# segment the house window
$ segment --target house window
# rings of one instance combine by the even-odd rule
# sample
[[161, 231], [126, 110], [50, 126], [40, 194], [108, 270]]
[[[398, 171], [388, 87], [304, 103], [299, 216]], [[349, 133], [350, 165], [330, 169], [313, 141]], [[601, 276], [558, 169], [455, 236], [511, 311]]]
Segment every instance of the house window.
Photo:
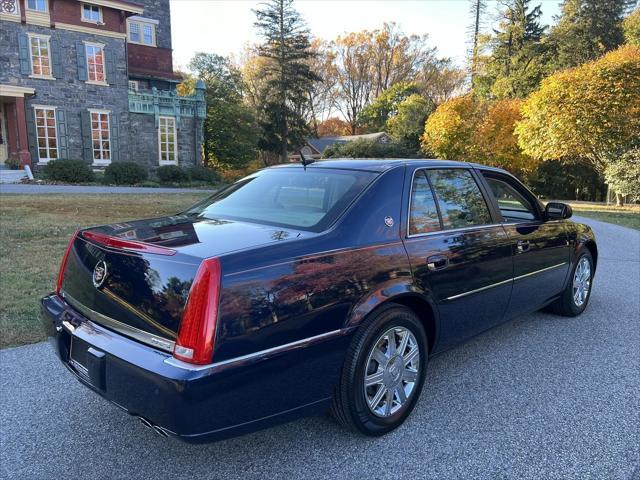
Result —
[[108, 111], [90, 111], [91, 117], [91, 128], [92, 140], [93, 158], [94, 164], [107, 164], [111, 162], [110, 120], [110, 116]]
[[86, 22], [96, 23], [102, 23], [102, 9], [98, 6], [86, 4], [82, 4], [82, 20]]
[[34, 107], [39, 163], [46, 163], [50, 160], [58, 159], [58, 143], [56, 126], [55, 109], [50, 107]]
[[136, 43], [144, 45], [155, 46], [156, 44], [156, 24], [151, 20], [144, 21], [138, 20], [128, 19], [128, 39], [130, 43]]
[[171, 164], [177, 164], [177, 144], [175, 118], [171, 117], [159, 117], [159, 129], [158, 133], [159, 137], [159, 159], [160, 165]]
[[49, 37], [33, 35], [29, 37], [32, 74], [35, 76], [40, 76], [51, 77], [51, 65], [50, 52]]
[[103, 46], [99, 44], [93, 44], [85, 43], [87, 67], [87, 77], [88, 81], [92, 82], [105, 83], [105, 78], [104, 53]]
[[35, 11], [40, 12], [47, 12], [47, 0], [27, 0], [27, 10]]
[[20, 12], [19, 7], [19, 1], [17, 0], [9, 1], [0, 1], [0, 13], [4, 14], [8, 14], [14, 16], [19, 16]]
[[138, 91], [139, 89], [139, 85], [138, 81], [134, 80], [129, 80], [128, 83], [128, 87], [130, 91]]

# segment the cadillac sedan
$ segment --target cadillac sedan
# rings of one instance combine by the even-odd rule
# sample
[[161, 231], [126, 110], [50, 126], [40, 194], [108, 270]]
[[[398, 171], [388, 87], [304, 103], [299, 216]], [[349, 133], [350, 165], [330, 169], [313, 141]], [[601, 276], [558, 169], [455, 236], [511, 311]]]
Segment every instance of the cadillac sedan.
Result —
[[85, 229], [74, 233], [62, 261], [55, 292], [41, 299], [42, 322], [61, 361], [81, 383], [136, 417], [159, 434], [196, 442], [233, 436], [329, 409], [341, 424], [367, 435], [381, 435], [401, 425], [415, 406], [423, 389], [429, 358], [512, 318], [544, 308], [561, 315], [577, 316], [587, 308], [599, 253], [590, 227], [569, 221], [571, 207], [560, 203], [541, 204], [530, 191], [506, 171], [475, 164], [435, 160], [331, 160], [304, 165], [292, 164], [266, 169], [242, 179], [186, 211], [170, 217], [133, 221]]

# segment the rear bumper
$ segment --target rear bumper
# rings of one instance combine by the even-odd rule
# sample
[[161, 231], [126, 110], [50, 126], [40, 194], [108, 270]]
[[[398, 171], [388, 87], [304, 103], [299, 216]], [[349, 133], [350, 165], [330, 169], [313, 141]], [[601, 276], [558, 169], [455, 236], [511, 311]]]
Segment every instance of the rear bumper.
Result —
[[[192, 442], [211, 441], [243, 434], [306, 415], [320, 412], [326, 409], [338, 379], [350, 336], [345, 334], [329, 338], [325, 341], [247, 362], [228, 363], [200, 368], [193, 368], [172, 360], [170, 355], [120, 335], [90, 321], [78, 313], [58, 295], [50, 295], [41, 300], [41, 319], [48, 337], [62, 363], [86, 386], [133, 415], [140, 416], [160, 427], [168, 434]], [[70, 346], [73, 337], [75, 346], [85, 341], [90, 348], [85, 370], [70, 359]]]

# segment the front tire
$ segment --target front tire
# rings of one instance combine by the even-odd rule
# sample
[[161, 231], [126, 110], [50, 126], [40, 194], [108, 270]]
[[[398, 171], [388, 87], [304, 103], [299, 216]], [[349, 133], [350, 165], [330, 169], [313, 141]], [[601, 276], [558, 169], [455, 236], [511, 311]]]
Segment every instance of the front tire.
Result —
[[593, 258], [589, 250], [585, 249], [578, 254], [576, 261], [572, 269], [570, 278], [567, 285], [560, 298], [550, 305], [551, 311], [557, 314], [564, 316], [573, 317], [581, 314], [587, 307], [589, 301], [593, 283], [594, 269]]
[[342, 425], [370, 436], [377, 436], [385, 434], [401, 425], [415, 407], [423, 386], [428, 358], [428, 343], [425, 331], [418, 317], [408, 308], [395, 304], [390, 304], [380, 308], [367, 318], [354, 337], [347, 353], [339, 385], [335, 394], [331, 413]]

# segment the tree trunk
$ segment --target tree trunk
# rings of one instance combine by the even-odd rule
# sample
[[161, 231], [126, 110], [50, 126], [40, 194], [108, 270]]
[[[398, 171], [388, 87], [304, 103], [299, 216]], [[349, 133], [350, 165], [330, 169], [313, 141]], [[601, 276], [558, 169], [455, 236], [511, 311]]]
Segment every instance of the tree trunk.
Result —
[[620, 207], [624, 206], [624, 196], [620, 193], [616, 192], [615, 197], [616, 195], [616, 205]]

